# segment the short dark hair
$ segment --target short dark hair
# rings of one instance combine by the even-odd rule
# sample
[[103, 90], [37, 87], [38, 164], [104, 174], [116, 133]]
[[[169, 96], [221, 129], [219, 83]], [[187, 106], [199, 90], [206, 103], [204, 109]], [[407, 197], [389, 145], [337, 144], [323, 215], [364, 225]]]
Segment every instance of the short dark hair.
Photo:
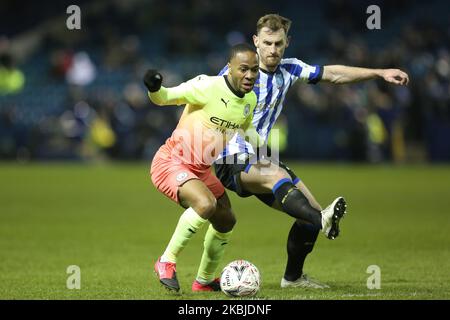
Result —
[[231, 61], [238, 53], [243, 52], [252, 52], [256, 54], [257, 54], [256, 48], [253, 46], [247, 43], [242, 43], [232, 46], [229, 52], [229, 60], [227, 61]]
[[268, 27], [271, 31], [279, 31], [277, 30], [282, 29], [284, 30], [286, 35], [287, 35], [291, 25], [291, 20], [277, 14], [268, 14], [263, 16], [258, 20], [257, 25], [257, 36], [263, 27]]

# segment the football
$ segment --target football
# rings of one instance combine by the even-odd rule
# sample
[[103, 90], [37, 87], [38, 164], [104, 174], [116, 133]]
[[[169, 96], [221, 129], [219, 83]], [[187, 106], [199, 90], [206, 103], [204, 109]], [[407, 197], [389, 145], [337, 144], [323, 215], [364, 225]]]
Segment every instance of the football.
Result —
[[221, 290], [228, 296], [233, 297], [248, 297], [256, 295], [260, 288], [261, 280], [259, 271], [255, 265], [245, 260], [236, 260], [229, 263], [223, 270], [221, 274], [220, 283]]

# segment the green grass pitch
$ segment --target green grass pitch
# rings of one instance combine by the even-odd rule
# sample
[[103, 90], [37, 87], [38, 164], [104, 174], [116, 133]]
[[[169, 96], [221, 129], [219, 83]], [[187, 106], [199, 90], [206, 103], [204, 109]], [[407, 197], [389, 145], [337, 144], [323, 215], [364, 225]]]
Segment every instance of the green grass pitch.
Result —
[[[48, 164], [21, 165], [2, 163], [0, 167], [0, 299], [229, 299], [221, 293], [191, 293], [190, 288], [201, 257], [203, 237], [206, 227], [191, 241], [178, 260], [177, 271], [183, 291], [183, 295], [174, 295], [161, 288], [152, 271], [154, 261], [163, 251], [173, 231], [182, 210], [155, 190], [148, 177], [148, 164], [114, 164], [102, 165]], [[368, 166], [289, 163], [324, 207], [338, 195], [346, 196], [348, 204], [348, 214], [341, 224], [341, 236], [333, 242], [321, 235], [305, 266], [305, 272], [314, 278], [330, 285], [328, 290], [280, 289], [279, 284], [284, 270], [286, 255], [285, 243], [292, 219], [284, 214], [267, 208], [255, 198], [241, 199], [229, 192], [238, 222], [220, 268], [234, 259], [247, 259], [258, 267], [262, 276], [262, 286], [257, 298], [262, 299], [450, 299], [450, 166]], [[81, 289], [68, 290], [65, 283], [70, 275], [66, 271], [71, 264], [81, 268]], [[369, 265], [378, 265], [381, 271], [381, 289], [368, 290], [366, 283], [370, 274], [366, 272]]]

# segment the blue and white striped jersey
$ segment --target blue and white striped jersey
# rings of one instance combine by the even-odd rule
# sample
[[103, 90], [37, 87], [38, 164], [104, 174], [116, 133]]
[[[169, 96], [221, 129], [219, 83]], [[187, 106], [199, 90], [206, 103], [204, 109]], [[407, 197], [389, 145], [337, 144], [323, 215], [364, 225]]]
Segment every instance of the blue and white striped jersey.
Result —
[[[271, 73], [261, 69], [253, 90], [256, 94], [257, 98], [257, 105], [253, 113], [253, 118], [252, 122], [259, 135], [266, 141], [269, 135], [269, 133], [282, 110], [284, 101], [288, 90], [295, 82], [298, 79], [304, 82], [314, 84], [321, 80], [323, 71], [323, 67], [318, 65], [309, 65], [296, 58], [282, 59], [275, 71]], [[218, 159], [239, 153], [254, 153], [252, 146], [248, 143], [240, 135], [235, 135], [228, 144]], [[228, 66], [226, 66], [220, 71], [219, 75], [228, 74]]]

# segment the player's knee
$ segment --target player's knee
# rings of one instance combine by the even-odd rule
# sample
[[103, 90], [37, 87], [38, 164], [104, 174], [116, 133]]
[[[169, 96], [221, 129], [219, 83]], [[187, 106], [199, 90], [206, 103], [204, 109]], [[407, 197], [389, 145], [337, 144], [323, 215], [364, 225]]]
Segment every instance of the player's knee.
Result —
[[217, 200], [212, 196], [204, 196], [206, 197], [202, 197], [197, 200], [194, 206], [194, 210], [204, 219], [208, 219], [215, 213], [217, 205]]
[[276, 184], [278, 182], [283, 179], [289, 179], [291, 178], [289, 174], [283, 169], [282, 168], [278, 168], [278, 170], [274, 171], [273, 174], [269, 175], [266, 176], [265, 183], [268, 188], [272, 189]]

